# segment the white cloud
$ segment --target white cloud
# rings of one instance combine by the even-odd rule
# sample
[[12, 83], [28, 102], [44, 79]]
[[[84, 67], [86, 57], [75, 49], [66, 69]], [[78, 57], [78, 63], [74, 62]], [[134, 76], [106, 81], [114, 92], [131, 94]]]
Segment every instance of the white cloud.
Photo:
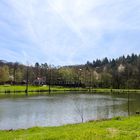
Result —
[[133, 10], [135, 7], [137, 3], [134, 5], [133, 3], [135, 2], [130, 2], [132, 3], [131, 7], [125, 7], [124, 2], [127, 2], [123, 0], [117, 1], [112, 2], [111, 0], [103, 0], [105, 1], [99, 0], [57, 0], [53, 0], [48, 3], [51, 5], [52, 9], [51, 13], [52, 12], [57, 12], [65, 21], [68, 24], [75, 30], [77, 30], [81, 31], [86, 29], [91, 30], [96, 30], [108, 29], [113, 28], [111, 29], [122, 28], [122, 25], [125, 29], [127, 27], [123, 25], [126, 25], [130, 23], [126, 23], [123, 19], [120, 18], [127, 16], [127, 10]]
[[[7, 18], [5, 14], [5, 20], [6, 18], [10, 21], [15, 23], [14, 28], [12, 25], [8, 25], [0, 19], [0, 28], [3, 27], [7, 34], [10, 33], [10, 35], [8, 36], [1, 37], [1, 40], [6, 42], [8, 46], [9, 40], [13, 43], [17, 42], [16, 46], [21, 47], [21, 53], [24, 57], [31, 56], [31, 59], [38, 60], [42, 57], [41, 62], [43, 59], [51, 63], [72, 64], [81, 60], [76, 59], [78, 54], [78, 58], [85, 56], [85, 60], [90, 59], [97, 55], [96, 52], [98, 48], [102, 53], [102, 48], [107, 44], [113, 46], [111, 47], [109, 46], [107, 51], [117, 50], [117, 48], [112, 48], [118, 45], [122, 45], [123, 40], [118, 37], [118, 32], [120, 33], [133, 30], [140, 30], [140, 8], [139, 10], [140, 2], [137, 0], [133, 1], [121, 0], [114, 1], [110, 0], [50, 0], [10, 0], [6, 3], [10, 6], [9, 12], [3, 12], [7, 14]], [[114, 39], [113, 37], [109, 44], [104, 38], [105, 34], [114, 35]], [[22, 42], [20, 42], [20, 38], [22, 38]], [[30, 54], [34, 52], [34, 56]], [[88, 51], [90, 50], [90, 57]], [[91, 50], [94, 54], [92, 56]], [[16, 30], [17, 25], [18, 25], [18, 29]], [[36, 54], [38, 52], [39, 54]]]

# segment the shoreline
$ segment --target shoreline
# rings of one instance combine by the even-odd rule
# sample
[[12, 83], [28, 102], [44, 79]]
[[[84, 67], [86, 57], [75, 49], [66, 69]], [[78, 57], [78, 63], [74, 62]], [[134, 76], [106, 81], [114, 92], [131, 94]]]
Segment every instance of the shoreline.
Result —
[[70, 124], [61, 126], [51, 127], [34, 127], [26, 129], [10, 130], [0, 130], [0, 139], [3, 140], [17, 139], [39, 140], [45, 139], [52, 140], [50, 139], [61, 140], [71, 140], [69, 139], [78, 140], [101, 139], [105, 140], [110, 139], [140, 139], [140, 116], [138, 115], [139, 116], [120, 117], [116, 117], [111, 119], [103, 120], [89, 121], [89, 122], [74, 124]]
[[[60, 87], [56, 87], [58, 86], [51, 87], [51, 90], [48, 89], [48, 87], [39, 86], [41, 87], [35, 86], [29, 86], [28, 92], [27, 93], [47, 93], [60, 92], [64, 93], [62, 92], [81, 92], [94, 93], [92, 94], [97, 93], [139, 93], [140, 95], [140, 89], [119, 89], [103, 88], [74, 88]], [[26, 93], [26, 92], [25, 86], [10, 86], [8, 87], [0, 86], [0, 94], [8, 95], [9, 94], [14, 94], [12, 95], [19, 93], [19, 94], [22, 93]]]

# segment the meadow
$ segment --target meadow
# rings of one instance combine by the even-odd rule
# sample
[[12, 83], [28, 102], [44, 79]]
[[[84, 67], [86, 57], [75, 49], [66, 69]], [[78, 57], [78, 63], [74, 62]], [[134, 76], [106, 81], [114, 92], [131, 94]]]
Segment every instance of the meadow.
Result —
[[[53, 93], [65, 93], [67, 91], [75, 91], [79, 92], [77, 91], [88, 93], [140, 93], [140, 90], [138, 89], [118, 89], [102, 88], [95, 88], [89, 87], [85, 88], [77, 87], [71, 87], [55, 86], [50, 86], [50, 92]], [[24, 85], [20, 86], [22, 85], [0, 85], [0, 95], [23, 95], [25, 94], [26, 86]], [[38, 93], [43, 93], [48, 94], [49, 92], [49, 87], [48, 85], [40, 86], [35, 86], [29, 85], [28, 88], [28, 95], [30, 95], [34, 94], [38, 95]]]
[[112, 119], [108, 120], [93, 121], [79, 124], [74, 124], [56, 127], [35, 127], [24, 130], [23, 129], [19, 130], [10, 130], [0, 131], [0, 140], [140, 140], [140, 116], [132, 116], [130, 117], [116, 117]]

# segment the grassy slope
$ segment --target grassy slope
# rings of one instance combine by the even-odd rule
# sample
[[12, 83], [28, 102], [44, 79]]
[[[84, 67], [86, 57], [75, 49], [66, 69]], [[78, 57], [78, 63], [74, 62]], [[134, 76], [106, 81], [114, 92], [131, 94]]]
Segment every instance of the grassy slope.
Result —
[[[121, 93], [125, 92], [123, 93], [129, 92], [140, 93], [140, 89], [111, 89], [105, 88], [107, 89], [103, 88], [105, 89], [97, 88], [90, 89], [88, 88], [70, 88], [58, 86], [51, 86], [51, 90], [63, 91], [66, 90], [75, 90], [88, 91], [100, 93], [105, 92], [109, 93], [112, 92], [123, 92]], [[0, 85], [0, 91], [1, 93], [7, 91], [12, 91], [10, 92], [17, 91], [22, 91], [24, 92], [26, 88], [26, 86], [6, 86]], [[45, 90], [49, 90], [49, 87], [47, 86], [29, 86], [28, 89], [30, 93], [30, 91]]]
[[[27, 86], [6, 86], [0, 85], [0, 89], [1, 93], [3, 91], [9, 91], [7, 90], [12, 91], [25, 91], [26, 87]], [[49, 90], [49, 86], [28, 86], [28, 90], [30, 91], [41, 90]], [[51, 90], [61, 90], [59, 91], [64, 90], [73, 90], [77, 89], [77, 90], [80, 88], [70, 88], [58, 86], [51, 86]]]
[[[27, 86], [2, 86], [1, 84], [0, 89], [0, 91], [6, 91], [4, 90], [8, 91], [6, 90], [15, 91], [13, 90], [17, 91], [20, 90], [18, 91], [22, 90], [20, 91], [25, 91], [26, 87]], [[47, 86], [30, 86], [28, 87], [29, 91], [34, 90], [47, 90], [50, 88]], [[57, 89], [61, 89], [61, 87], [57, 87]], [[56, 87], [53, 87], [53, 89], [56, 89]], [[52, 88], [52, 87], [51, 86], [51, 88]]]
[[111, 140], [109, 139], [118, 140], [140, 140], [140, 116], [136, 116], [134, 117], [123, 118], [111, 119], [113, 120], [99, 121], [91, 122], [80, 124], [69, 125], [57, 127], [51, 127], [37, 128], [39, 127], [31, 128], [26, 130], [8, 131], [0, 131], [0, 140], [47, 140]]
[[[25, 88], [27, 87], [23, 86], [0, 86], [0, 97], [4, 97], [13, 96], [17, 95], [15, 96], [20, 96], [25, 95]], [[29, 93], [28, 91], [28, 95], [38, 95], [40, 92], [42, 95], [49, 94], [48, 89], [49, 91], [49, 87], [47, 86], [29, 86], [28, 89]], [[74, 90], [74, 88], [66, 88], [58, 86], [54, 86], [52, 87], [51, 85], [51, 93], [56, 93], [54, 94], [58, 93], [56, 94], [62, 93], [66, 93], [63, 91], [70, 90]], [[46, 92], [41, 92], [41, 91], [45, 91]]]

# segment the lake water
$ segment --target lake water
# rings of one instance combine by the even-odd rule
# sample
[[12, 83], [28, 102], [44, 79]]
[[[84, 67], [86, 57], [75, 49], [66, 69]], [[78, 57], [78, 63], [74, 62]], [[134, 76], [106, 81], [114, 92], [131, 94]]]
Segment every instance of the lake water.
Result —
[[138, 94], [129, 94], [129, 102], [128, 99], [128, 95], [126, 94], [85, 94], [69, 93], [67, 94], [52, 95], [44, 96], [25, 97], [19, 98], [12, 98], [0, 99], [0, 129], [12, 129], [27, 128], [35, 126], [56, 126], [73, 123], [77, 123], [84, 121], [101, 119], [110, 118], [117, 116], [127, 116], [129, 112], [130, 116], [131, 115], [136, 113], [136, 111], [140, 111], [140, 95]]

